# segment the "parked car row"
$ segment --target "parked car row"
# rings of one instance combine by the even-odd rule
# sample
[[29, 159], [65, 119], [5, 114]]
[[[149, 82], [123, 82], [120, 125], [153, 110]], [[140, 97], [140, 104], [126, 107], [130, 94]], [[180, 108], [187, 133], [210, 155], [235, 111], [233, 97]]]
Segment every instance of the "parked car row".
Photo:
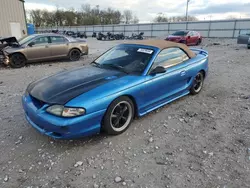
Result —
[[99, 40], [122, 40], [126, 39], [131, 40], [143, 40], [144, 38], [143, 39], [144, 32], [142, 32], [138, 34], [132, 33], [133, 34], [129, 37], [130, 36], [126, 36], [122, 33], [118, 34], [114, 34], [110, 32], [106, 32], [108, 33], [106, 35], [101, 32], [98, 33], [98, 35], [96, 35], [95, 31], [92, 36], [92, 37], [96, 37], [98, 41]]
[[40, 33], [52, 33], [64, 35], [73, 37], [74, 38], [87, 38], [86, 32], [84, 31], [76, 31], [78, 32], [63, 30], [65, 31], [55, 30], [48, 30], [50, 31], [45, 31]]

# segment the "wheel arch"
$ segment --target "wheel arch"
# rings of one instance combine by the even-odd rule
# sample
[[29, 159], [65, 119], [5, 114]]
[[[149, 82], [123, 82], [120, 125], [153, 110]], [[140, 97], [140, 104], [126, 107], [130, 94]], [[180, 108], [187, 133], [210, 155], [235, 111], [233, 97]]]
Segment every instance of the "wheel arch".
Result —
[[114, 101], [121, 97], [127, 97], [133, 102], [134, 106], [134, 115], [135, 117], [138, 116], [138, 107], [135, 97], [131, 96], [133, 95], [128, 94], [124, 94], [122, 95], [121, 95], [115, 98], [111, 101], [107, 107], [107, 110], [109, 108], [113, 101]]
[[7, 55], [10, 57], [14, 55], [15, 54], [23, 55], [27, 61], [28, 61], [28, 60], [25, 54], [21, 52], [14, 52], [10, 54]]
[[69, 56], [71, 51], [73, 50], [77, 50], [81, 53], [82, 52], [81, 49], [80, 49], [76, 47], [73, 47], [69, 49], [68, 56]]
[[206, 77], [206, 73], [204, 69], [203, 69], [198, 72], [201, 72], [203, 74], [204, 78]]

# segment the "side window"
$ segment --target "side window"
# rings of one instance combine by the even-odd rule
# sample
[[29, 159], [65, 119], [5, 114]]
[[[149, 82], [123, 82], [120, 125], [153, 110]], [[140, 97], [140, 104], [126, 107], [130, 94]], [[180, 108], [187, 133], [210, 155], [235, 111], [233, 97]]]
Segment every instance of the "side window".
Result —
[[49, 43], [49, 41], [48, 37], [40, 37], [38, 38], [37, 38], [34, 40], [35, 46], [38, 45], [45, 45]]
[[193, 31], [190, 31], [189, 34], [189, 36], [195, 36]]
[[171, 67], [178, 64], [183, 62], [189, 59], [189, 58], [186, 53], [179, 48], [168, 48], [161, 51], [156, 58], [154, 62], [153, 68], [158, 67], [156, 66], [161, 66], [165, 68]]
[[64, 37], [60, 36], [52, 36], [50, 37], [51, 39], [52, 44], [57, 44], [66, 43], [67, 41]]

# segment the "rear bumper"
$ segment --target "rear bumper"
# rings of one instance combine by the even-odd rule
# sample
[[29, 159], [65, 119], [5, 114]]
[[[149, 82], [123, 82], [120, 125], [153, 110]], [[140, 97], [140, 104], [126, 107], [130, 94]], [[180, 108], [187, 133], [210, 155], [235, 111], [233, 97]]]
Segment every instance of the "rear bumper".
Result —
[[43, 134], [56, 139], [70, 139], [88, 136], [99, 133], [100, 131], [102, 118], [105, 112], [105, 110], [100, 111], [82, 116], [73, 118], [66, 118], [54, 116], [50, 114], [45, 111], [48, 105], [44, 105], [40, 110], [34, 105], [30, 96], [23, 96], [22, 99], [23, 108], [25, 112], [25, 116], [27, 121], [38, 131]]

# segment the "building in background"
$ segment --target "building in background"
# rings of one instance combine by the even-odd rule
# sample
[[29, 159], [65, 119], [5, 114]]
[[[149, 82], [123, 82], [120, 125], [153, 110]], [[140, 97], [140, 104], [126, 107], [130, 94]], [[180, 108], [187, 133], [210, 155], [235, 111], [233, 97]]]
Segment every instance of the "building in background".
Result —
[[25, 13], [24, 4], [24, 0], [0, 0], [0, 37], [3, 37], [14, 36], [19, 39], [20, 38], [27, 34], [27, 30]]

